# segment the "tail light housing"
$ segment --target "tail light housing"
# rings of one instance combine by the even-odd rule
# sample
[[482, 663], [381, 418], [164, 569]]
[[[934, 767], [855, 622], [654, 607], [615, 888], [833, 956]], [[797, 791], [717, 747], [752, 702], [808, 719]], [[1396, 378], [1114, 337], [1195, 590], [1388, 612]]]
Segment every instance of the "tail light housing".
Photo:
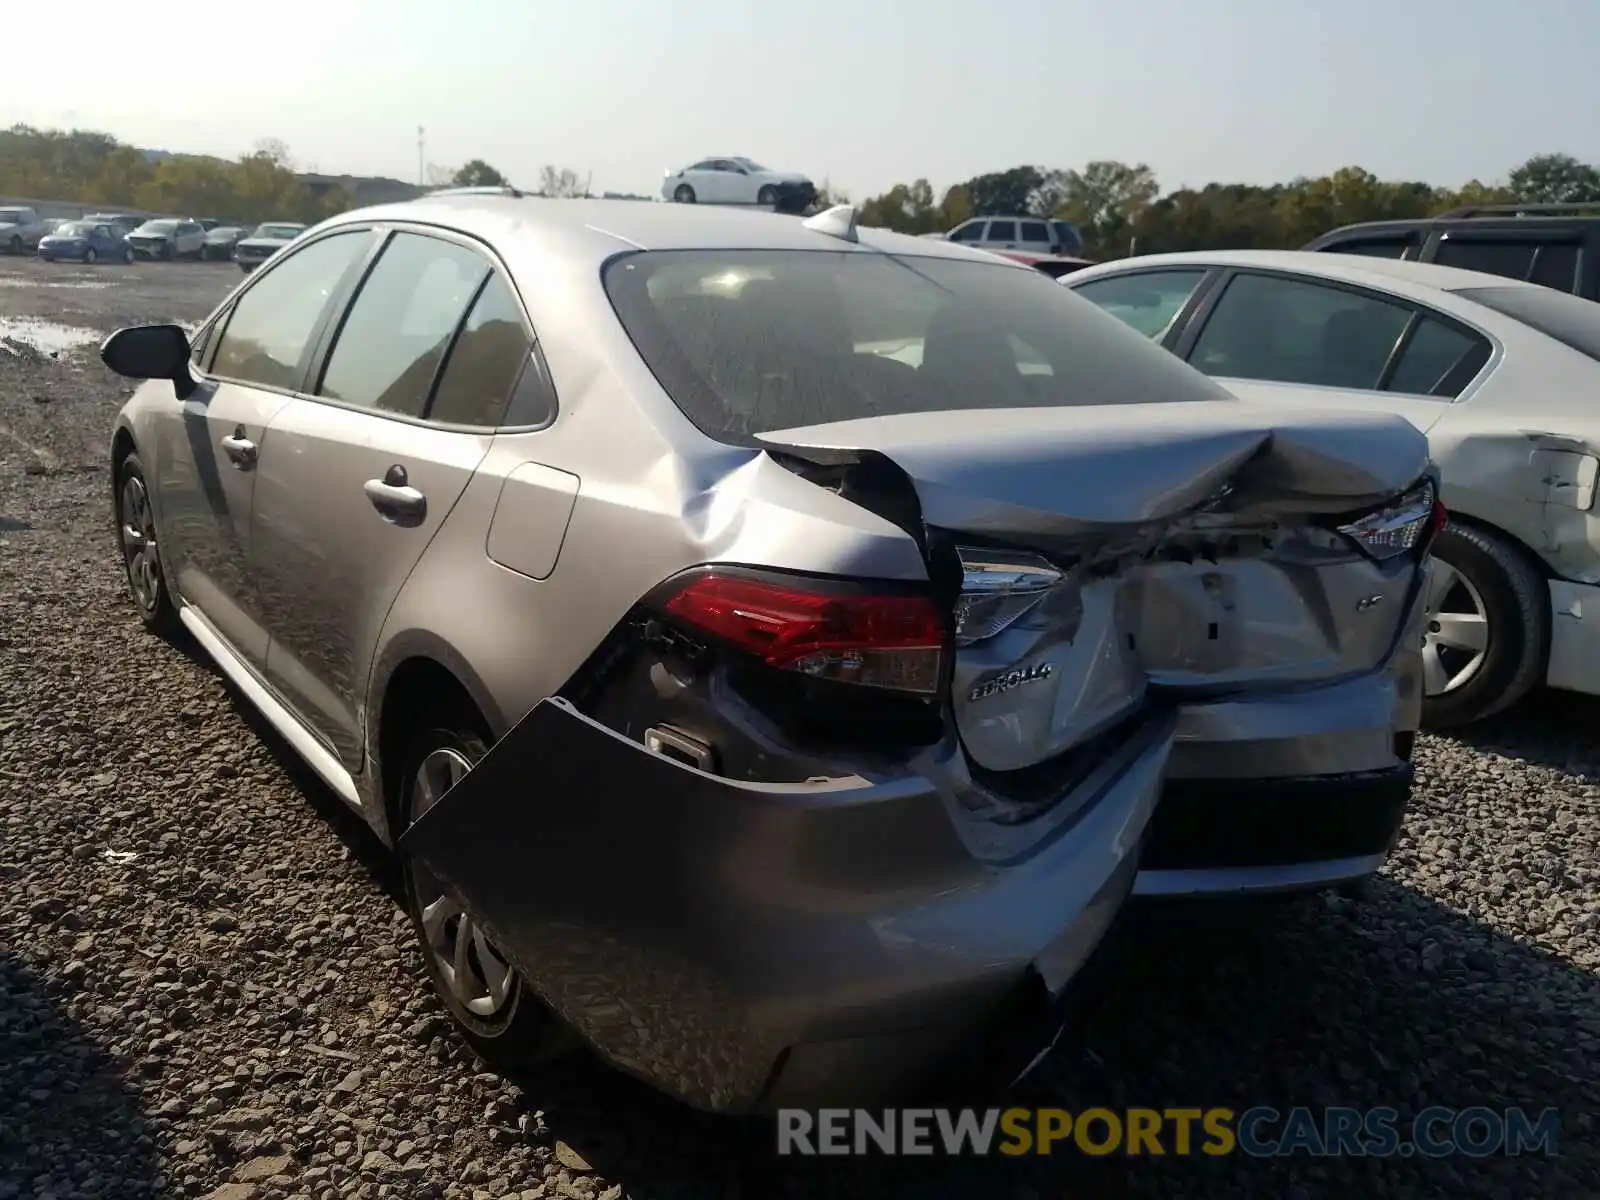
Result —
[[720, 568], [701, 571], [671, 585], [658, 610], [693, 629], [753, 656], [767, 667], [816, 679], [926, 698], [937, 696], [945, 679], [948, 622], [931, 596], [862, 584]]
[[1445, 526], [1446, 514], [1433, 480], [1428, 479], [1394, 500], [1352, 521], [1338, 526], [1338, 532], [1375, 560], [1382, 562], [1419, 549]]

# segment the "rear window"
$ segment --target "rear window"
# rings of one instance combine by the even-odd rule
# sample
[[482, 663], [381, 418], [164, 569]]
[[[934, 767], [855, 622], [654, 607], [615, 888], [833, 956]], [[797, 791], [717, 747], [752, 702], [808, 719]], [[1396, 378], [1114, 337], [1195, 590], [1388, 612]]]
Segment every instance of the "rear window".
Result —
[[1512, 318], [1548, 336], [1589, 357], [1600, 361], [1600, 304], [1545, 287], [1484, 287], [1458, 290], [1458, 294]]
[[947, 259], [846, 251], [695, 251], [648, 251], [614, 260], [603, 281], [615, 309], [644, 360], [685, 415], [706, 434], [735, 442], [773, 431], [874, 416], [959, 410], [1108, 405], [1231, 399], [1228, 392], [1106, 313], [1034, 270]]

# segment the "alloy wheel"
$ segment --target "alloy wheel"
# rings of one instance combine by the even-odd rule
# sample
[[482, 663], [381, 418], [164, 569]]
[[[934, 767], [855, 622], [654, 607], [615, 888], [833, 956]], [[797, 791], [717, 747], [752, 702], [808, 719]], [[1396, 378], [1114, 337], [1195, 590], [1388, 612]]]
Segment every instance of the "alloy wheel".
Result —
[[[468, 913], [420, 863], [412, 861], [413, 883], [428, 951], [433, 957], [440, 977], [453, 999], [466, 1011], [481, 1019], [491, 1019], [502, 1013], [513, 997], [517, 980], [512, 967]], [[412, 786], [411, 821], [417, 820], [469, 771], [471, 765], [459, 751], [442, 747], [428, 755], [419, 766]]]
[[1481, 669], [1486, 659], [1489, 641], [1489, 626], [1486, 606], [1478, 588], [1459, 570], [1437, 557], [1431, 561], [1432, 574], [1425, 602], [1427, 624], [1422, 647], [1425, 694], [1431, 697], [1454, 692], [1470, 681]]
[[161, 571], [155, 526], [148, 495], [143, 480], [131, 473], [122, 484], [119, 509], [122, 545], [130, 587], [142, 611], [147, 614], [154, 613], [159, 605], [161, 592]]

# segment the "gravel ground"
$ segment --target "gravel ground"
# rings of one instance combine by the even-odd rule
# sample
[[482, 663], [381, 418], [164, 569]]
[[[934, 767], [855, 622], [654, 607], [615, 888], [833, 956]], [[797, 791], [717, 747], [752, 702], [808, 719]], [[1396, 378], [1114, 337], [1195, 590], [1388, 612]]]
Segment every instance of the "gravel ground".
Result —
[[[1462, 739], [1422, 738], [1418, 795], [1400, 850], [1366, 902], [1319, 900], [1232, 935], [1131, 919], [1087, 1005], [1084, 1050], [1064, 1051], [1033, 1089], [1063, 1104], [1230, 1105], [1558, 1106], [1563, 1119], [1562, 1158], [1059, 1160], [1021, 1164], [777, 1163], [762, 1132], [688, 1113], [585, 1060], [517, 1081], [487, 1073], [452, 1036], [428, 993], [397, 904], [394, 872], [374, 840], [236, 700], [194, 648], [144, 636], [126, 599], [107, 523], [106, 435], [127, 386], [100, 367], [92, 345], [57, 356], [0, 352], [0, 887], [0, 1197], [185, 1197], [717, 1197], [1408, 1196], [1580, 1197], [1600, 1195], [1593, 1110], [1600, 1086], [1600, 702], [1544, 697]], [[229, 266], [155, 264], [91, 269], [0, 261], [0, 338], [33, 317], [104, 332], [128, 321], [199, 320], [239, 279]]]

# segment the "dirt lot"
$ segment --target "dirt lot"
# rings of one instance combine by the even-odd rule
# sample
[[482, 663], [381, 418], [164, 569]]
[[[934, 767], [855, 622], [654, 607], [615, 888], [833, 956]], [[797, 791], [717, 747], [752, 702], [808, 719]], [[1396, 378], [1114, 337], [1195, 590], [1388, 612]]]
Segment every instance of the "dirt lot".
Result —
[[[1089, 997], [1085, 1038], [1053, 1062], [1030, 1098], [1073, 1105], [1389, 1105], [1408, 1115], [1430, 1105], [1560, 1108], [1562, 1158], [1062, 1159], [1015, 1164], [777, 1163], [764, 1134], [687, 1113], [587, 1061], [512, 1082], [487, 1073], [455, 1041], [427, 992], [395, 898], [394, 876], [377, 844], [239, 703], [193, 649], [144, 636], [126, 599], [108, 523], [107, 431], [128, 386], [101, 367], [92, 342], [52, 357], [15, 343], [0, 351], [0, 900], [0, 1198], [557, 1197], [1059, 1197], [1105, 1195], [1286, 1198], [1378, 1196], [1600, 1196], [1593, 1110], [1600, 1087], [1600, 703], [1546, 697], [1464, 739], [1423, 738], [1419, 792], [1403, 844], [1367, 902], [1317, 901], [1226, 937], [1135, 920], [1122, 928], [1108, 975]], [[240, 278], [227, 264], [81, 268], [0, 259], [0, 332], [62, 346], [72, 335], [27, 323], [40, 319], [101, 336], [121, 323], [201, 319]]]

